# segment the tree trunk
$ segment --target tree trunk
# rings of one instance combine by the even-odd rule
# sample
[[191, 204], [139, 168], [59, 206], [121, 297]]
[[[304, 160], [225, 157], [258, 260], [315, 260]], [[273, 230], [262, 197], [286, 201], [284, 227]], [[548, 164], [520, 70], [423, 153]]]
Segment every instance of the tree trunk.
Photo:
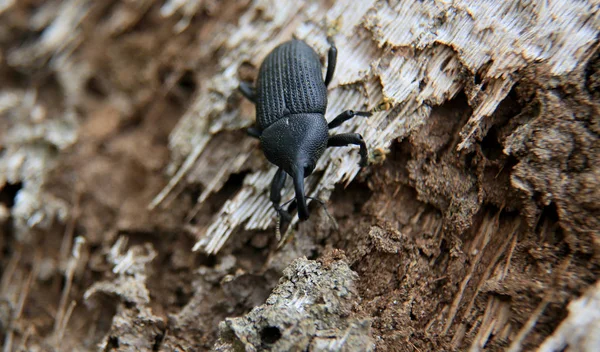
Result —
[[[287, 2], [262, 0], [6, 1], [0, 1], [0, 330], [5, 350], [233, 350], [389, 351], [486, 350], [600, 350], [600, 218], [600, 16], [598, 1], [323, 1]], [[326, 201], [326, 208], [312, 203], [310, 220], [299, 223], [295, 217], [279, 242], [268, 190], [276, 169], [266, 161], [258, 142], [244, 134], [254, 120], [254, 107], [236, 90], [241, 81], [254, 81], [261, 62], [275, 46], [294, 37], [307, 41], [326, 62], [329, 35], [338, 47], [337, 70], [328, 92], [327, 120], [348, 109], [373, 111], [369, 119], [358, 117], [340, 126], [340, 132], [361, 132], [369, 148], [369, 165], [361, 170], [357, 148], [328, 149], [306, 182], [307, 195]], [[291, 182], [284, 188], [283, 200], [294, 197]]]

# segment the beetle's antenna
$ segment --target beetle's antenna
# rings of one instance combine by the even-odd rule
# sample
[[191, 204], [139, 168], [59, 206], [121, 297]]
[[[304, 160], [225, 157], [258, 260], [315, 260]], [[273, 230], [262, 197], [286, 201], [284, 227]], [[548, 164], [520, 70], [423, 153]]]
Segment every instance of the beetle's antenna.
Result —
[[324, 201], [318, 198], [306, 196], [308, 197], [305, 198], [313, 200], [319, 203], [323, 208], [326, 214], [330, 220], [334, 225], [335, 230], [339, 230], [339, 227], [337, 221], [333, 217], [328, 210], [326, 205]]
[[281, 207], [282, 207], [282, 208], [286, 206], [295, 200], [295, 198], [293, 198], [287, 201], [288, 202], [283, 203]]

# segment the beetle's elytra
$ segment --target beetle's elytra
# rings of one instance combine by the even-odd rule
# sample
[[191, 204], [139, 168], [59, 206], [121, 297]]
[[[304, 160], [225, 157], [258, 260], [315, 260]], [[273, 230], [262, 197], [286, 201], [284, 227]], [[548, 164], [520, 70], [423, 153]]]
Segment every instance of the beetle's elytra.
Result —
[[[303, 41], [294, 39], [279, 45], [266, 57], [259, 70], [256, 87], [244, 82], [239, 87], [242, 94], [256, 105], [256, 126], [248, 129], [250, 135], [260, 139], [261, 146], [267, 159], [272, 163], [279, 167], [272, 182], [270, 198], [277, 213], [285, 220], [291, 219], [290, 212], [297, 206], [300, 220], [309, 219], [309, 213], [304, 192], [304, 178], [311, 174], [317, 162], [327, 147], [347, 146], [352, 144], [360, 146], [361, 166], [367, 165], [367, 148], [362, 136], [356, 133], [347, 133], [330, 135], [329, 130], [356, 116], [370, 116], [369, 112], [344, 111], [328, 124], [325, 118], [327, 103], [327, 87], [333, 77], [337, 58], [337, 48], [332, 44], [329, 50], [326, 77], [322, 78], [322, 67], [317, 53]], [[281, 192], [287, 175], [293, 178], [296, 197], [287, 211], [281, 208]]]

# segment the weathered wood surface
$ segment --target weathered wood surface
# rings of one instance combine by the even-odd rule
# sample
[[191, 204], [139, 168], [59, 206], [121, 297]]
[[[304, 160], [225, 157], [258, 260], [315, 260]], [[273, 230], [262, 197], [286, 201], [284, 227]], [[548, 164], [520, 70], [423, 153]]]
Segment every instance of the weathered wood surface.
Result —
[[[285, 2], [255, 1], [240, 18], [239, 23], [207, 46], [206, 51], [218, 47], [225, 52], [218, 66], [218, 73], [203, 85], [194, 102], [171, 135], [170, 145], [174, 155], [173, 169], [177, 168], [167, 188], [153, 201], [152, 206], [159, 204], [177, 183], [186, 178], [189, 182], [208, 178], [204, 174], [214, 175], [213, 179], [204, 189], [198, 200], [203, 201], [222, 186], [232, 173], [239, 172], [257, 144], [242, 143], [235, 158], [222, 164], [216, 173], [202, 166], [212, 164], [214, 150], [206, 151], [207, 143], [220, 131], [250, 126], [253, 116], [242, 116], [239, 110], [228, 110], [227, 100], [239, 85], [238, 70], [247, 61], [257, 67], [272, 48], [294, 35], [305, 40], [324, 56], [327, 49], [326, 34], [333, 34], [339, 51], [337, 71], [329, 93], [328, 119], [346, 109], [385, 109], [365, 121], [357, 118], [342, 129], [363, 134], [371, 151], [386, 150], [394, 139], [406, 137], [411, 130], [425, 122], [433, 107], [451, 99], [461, 90], [467, 90], [473, 114], [462, 130], [459, 149], [468, 148], [480, 130], [482, 121], [493, 113], [518, 80], [523, 69], [533, 66], [551, 76], [569, 75], [580, 62], [588, 57], [595, 42], [600, 21], [596, 2], [534, 1], [456, 1], [452, 2], [384, 1], [338, 1], [326, 12], [319, 2]], [[274, 218], [268, 198], [269, 184], [276, 169], [272, 168], [247, 175], [243, 188], [225, 204], [211, 226], [200, 234], [195, 248], [216, 254], [239, 225], [251, 230], [272, 228]], [[357, 153], [342, 149], [328, 150], [316, 167], [317, 175], [307, 181], [310, 195], [326, 199], [336, 184], [350, 182], [359, 173]], [[476, 76], [478, 82], [467, 85], [466, 80]], [[293, 196], [288, 186], [284, 199]]]
[[[122, 1], [67, 0], [63, 1], [0, 1], [0, 330], [6, 351], [17, 349], [156, 349], [261, 348], [271, 339], [249, 321], [272, 318], [282, 337], [270, 347], [282, 350], [306, 327], [321, 326], [305, 333], [301, 342], [314, 348], [348, 350], [359, 345], [380, 350], [563, 350], [599, 350], [598, 342], [575, 333], [598, 327], [597, 281], [600, 274], [600, 101], [600, 1], [581, 1], [282, 1], [144, 0]], [[307, 182], [309, 194], [327, 200], [341, 228], [336, 232], [323, 214], [315, 211], [309, 222], [290, 226], [293, 238], [277, 251], [273, 238], [275, 216], [267, 197], [274, 169], [265, 161], [256, 141], [242, 134], [253, 122], [255, 109], [236, 92], [239, 81], [252, 79], [260, 63], [273, 47], [294, 36], [304, 39], [325, 59], [328, 35], [334, 36], [339, 52], [337, 71], [329, 91], [328, 120], [344, 109], [368, 109], [376, 112], [367, 120], [357, 118], [340, 129], [362, 133], [370, 149], [371, 166], [359, 170], [357, 149], [329, 149]], [[328, 286], [311, 285], [321, 273], [345, 279]], [[291, 303], [298, 310], [286, 320], [271, 313]], [[319, 325], [322, 311], [327, 311], [327, 324]], [[341, 292], [350, 293], [341, 301], [334, 297]], [[293, 196], [289, 185], [284, 200]]]

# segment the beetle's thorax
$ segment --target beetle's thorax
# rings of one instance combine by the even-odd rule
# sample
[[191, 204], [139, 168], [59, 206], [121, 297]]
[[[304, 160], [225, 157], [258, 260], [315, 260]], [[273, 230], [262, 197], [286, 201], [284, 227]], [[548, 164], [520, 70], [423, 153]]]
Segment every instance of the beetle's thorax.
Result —
[[314, 113], [309, 114], [294, 114], [283, 117], [262, 131], [261, 140], [261, 145], [267, 159], [272, 163], [284, 169], [288, 174], [293, 176], [296, 169], [300, 167], [306, 170], [304, 177], [308, 176], [314, 167], [327, 146], [328, 134], [327, 122], [322, 114]]

